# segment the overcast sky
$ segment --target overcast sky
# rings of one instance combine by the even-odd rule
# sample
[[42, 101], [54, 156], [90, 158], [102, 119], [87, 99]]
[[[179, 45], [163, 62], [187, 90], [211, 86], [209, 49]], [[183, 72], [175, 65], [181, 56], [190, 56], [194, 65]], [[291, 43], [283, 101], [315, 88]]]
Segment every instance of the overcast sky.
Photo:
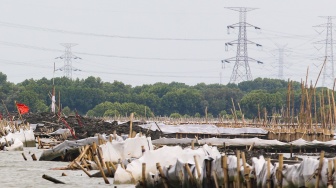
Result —
[[[284, 58], [284, 78], [298, 81], [305, 78], [307, 69], [309, 65], [309, 80], [315, 81], [324, 59], [313, 59], [324, 56], [324, 46], [312, 43], [326, 38], [325, 28], [316, 28], [312, 26], [326, 23], [326, 19], [318, 16], [335, 16], [336, 0], [330, 0], [271, 0], [144, 0], [140, 1], [128, 0], [1, 0], [0, 13], [0, 71], [6, 74], [10, 82], [17, 83], [30, 78], [39, 79], [43, 77], [52, 78], [54, 61], [57, 69], [63, 67], [64, 62], [56, 57], [62, 56], [64, 49], [59, 43], [75, 43], [79, 45], [72, 47], [72, 52], [83, 60], [73, 60], [72, 66], [82, 71], [73, 71], [73, 78], [85, 78], [92, 75], [100, 78], [106, 82], [121, 81], [132, 86], [162, 82], [169, 83], [173, 81], [181, 82], [191, 85], [203, 82], [207, 84], [220, 83], [220, 74], [224, 85], [229, 82], [234, 63], [227, 64], [222, 68], [221, 60], [235, 56], [236, 47], [234, 46], [225, 51], [225, 43], [237, 39], [238, 29], [227, 32], [227, 26], [239, 22], [239, 13], [224, 8], [227, 7], [252, 7], [257, 9], [247, 13], [247, 22], [261, 28], [260, 32], [249, 27], [247, 33], [248, 39], [264, 46], [263, 47], [249, 46], [248, 53], [250, 57], [262, 61], [263, 65], [250, 61], [250, 65], [253, 78], [262, 77], [278, 78], [278, 48], [286, 45], [286, 50]], [[61, 71], [56, 71], [55, 76], [59, 77], [65, 74]]]

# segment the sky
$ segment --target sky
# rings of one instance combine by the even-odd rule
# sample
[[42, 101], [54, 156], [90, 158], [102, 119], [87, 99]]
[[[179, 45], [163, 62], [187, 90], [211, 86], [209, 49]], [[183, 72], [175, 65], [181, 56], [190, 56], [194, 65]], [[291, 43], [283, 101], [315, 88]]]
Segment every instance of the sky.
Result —
[[[9, 82], [18, 83], [31, 78], [36, 79], [58, 77], [64, 76], [64, 71], [58, 70], [64, 66], [64, 60], [57, 58], [64, 54], [62, 43], [73, 43], [78, 45], [71, 47], [73, 54], [82, 59], [73, 59], [72, 66], [76, 71], [72, 71], [72, 78], [84, 79], [90, 76], [100, 77], [104, 82], [112, 82], [116, 80], [134, 86], [159, 82], [181, 82], [191, 86], [199, 83], [214, 84], [220, 83], [225, 84], [229, 83], [235, 62], [222, 64], [221, 60], [236, 56], [236, 46], [230, 46], [226, 51], [225, 44], [238, 38], [238, 29], [227, 31], [227, 26], [239, 22], [239, 13], [225, 7], [249, 7], [257, 9], [247, 13], [247, 22], [262, 29], [258, 30], [247, 28], [247, 38], [263, 46], [248, 45], [248, 56], [264, 63], [249, 62], [253, 78], [279, 78], [279, 48], [284, 48], [283, 65], [283, 78], [298, 81], [306, 79], [308, 66], [308, 80], [315, 83], [324, 60], [325, 50], [325, 45], [313, 43], [326, 39], [326, 28], [313, 26], [326, 23], [327, 19], [318, 16], [335, 16], [336, 1], [332, 0], [227, 0], [144, 0], [140, 1], [126, 0], [0, 0], [0, 71], [6, 75]], [[332, 87], [333, 81], [326, 76], [326, 86]], [[326, 63], [327, 70], [331, 70], [331, 63]], [[323, 71], [318, 85], [320, 85], [323, 76]], [[54, 73], [54, 62], [57, 71]]]

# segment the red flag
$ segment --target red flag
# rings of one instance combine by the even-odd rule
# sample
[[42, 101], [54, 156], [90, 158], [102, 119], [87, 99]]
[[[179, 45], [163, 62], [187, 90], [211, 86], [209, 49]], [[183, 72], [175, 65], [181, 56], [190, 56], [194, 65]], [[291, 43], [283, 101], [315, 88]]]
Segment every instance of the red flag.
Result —
[[18, 103], [16, 103], [18, 110], [20, 114], [24, 114], [29, 112], [29, 107], [24, 104]]

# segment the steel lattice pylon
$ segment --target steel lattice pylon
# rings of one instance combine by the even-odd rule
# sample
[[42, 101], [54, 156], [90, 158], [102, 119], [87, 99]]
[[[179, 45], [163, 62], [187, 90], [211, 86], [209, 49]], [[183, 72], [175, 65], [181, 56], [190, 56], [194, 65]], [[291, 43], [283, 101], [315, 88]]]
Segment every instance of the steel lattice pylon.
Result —
[[336, 17], [329, 16], [325, 16], [327, 17], [321, 17], [327, 19], [327, 23], [315, 26], [313, 27], [325, 27], [326, 29], [326, 39], [324, 40], [318, 41], [314, 43], [317, 44], [324, 44], [325, 46], [325, 55], [323, 59], [326, 58], [326, 62], [327, 61], [323, 69], [322, 86], [329, 86], [333, 84], [335, 78], [334, 69], [333, 50], [333, 45], [335, 42], [333, 39], [332, 33], [333, 29], [332, 19]]
[[[254, 44], [257, 46], [261, 46], [261, 45], [248, 40], [247, 37], [247, 33], [246, 28], [249, 27], [253, 27], [256, 29], [260, 29], [260, 28], [247, 23], [246, 20], [246, 13], [250, 11], [254, 10], [257, 8], [237, 7], [227, 7], [227, 10], [228, 9], [240, 12], [239, 19], [239, 23], [227, 26], [228, 29], [237, 27], [239, 28], [238, 39], [239, 40], [232, 41], [225, 44], [226, 46], [226, 50], [229, 45], [231, 45], [236, 44], [237, 46], [236, 57], [234, 57], [227, 59], [226, 59], [221, 62], [225, 62], [230, 63], [231, 61], [235, 61], [235, 63], [230, 80], [230, 83], [237, 83], [241, 81], [253, 80], [249, 64], [249, 61], [256, 61], [255, 59], [248, 57], [247, 46], [249, 44]], [[258, 63], [262, 63], [263, 62], [257, 61]]]
[[55, 58], [57, 59], [58, 58], [63, 59], [64, 63], [64, 66], [62, 68], [56, 69], [59, 70], [64, 71], [64, 77], [71, 79], [72, 79], [72, 71], [80, 71], [80, 70], [73, 67], [72, 64], [72, 59], [81, 59], [81, 58], [74, 55], [71, 50], [71, 47], [75, 46], [78, 44], [70, 43], [61, 43], [61, 45], [65, 47], [65, 51], [63, 55], [59, 57]]

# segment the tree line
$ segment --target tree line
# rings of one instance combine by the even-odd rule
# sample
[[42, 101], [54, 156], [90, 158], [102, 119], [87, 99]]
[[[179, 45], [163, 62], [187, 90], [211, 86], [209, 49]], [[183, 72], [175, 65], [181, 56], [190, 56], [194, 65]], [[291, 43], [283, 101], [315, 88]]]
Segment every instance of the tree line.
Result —
[[[237, 111], [241, 111], [247, 119], [257, 116], [261, 109], [265, 109], [270, 113], [281, 113], [282, 110], [286, 103], [288, 82], [284, 80], [265, 78], [257, 78], [252, 81], [247, 81], [236, 84], [229, 83], [225, 85], [200, 83], [196, 85], [190, 86], [179, 82], [147, 84], [133, 87], [119, 81], [109, 82], [104, 82], [98, 77], [91, 76], [85, 79], [77, 79], [73, 80], [63, 77], [58, 77], [54, 79], [57, 104], [60, 98], [62, 111], [67, 114], [77, 111], [80, 115], [97, 116], [126, 116], [133, 112], [138, 116], [145, 117], [162, 116], [183, 117], [204, 117], [206, 108], [208, 117], [217, 117], [232, 114], [233, 103]], [[37, 80], [31, 79], [27, 79], [20, 83], [16, 84], [9, 82], [5, 74], [0, 73], [0, 98], [10, 111], [15, 111], [14, 100], [23, 103], [30, 107], [31, 112], [50, 112], [52, 85], [52, 79], [42, 78]], [[293, 100], [294, 111], [298, 111], [300, 107], [301, 88], [301, 84], [297, 82], [292, 82], [294, 99]], [[4, 114], [6, 112], [3, 104], [0, 108]]]

